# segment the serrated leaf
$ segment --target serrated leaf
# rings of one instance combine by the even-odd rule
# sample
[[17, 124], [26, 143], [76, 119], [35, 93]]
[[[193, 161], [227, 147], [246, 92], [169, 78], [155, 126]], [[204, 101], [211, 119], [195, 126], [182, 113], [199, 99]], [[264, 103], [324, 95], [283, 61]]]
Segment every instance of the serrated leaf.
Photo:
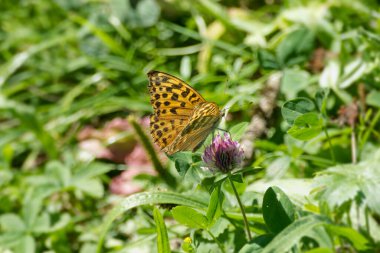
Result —
[[192, 208], [185, 206], [178, 206], [172, 209], [173, 218], [178, 222], [189, 227], [197, 229], [206, 229], [209, 223], [207, 217]]
[[320, 173], [314, 180], [314, 184], [318, 190], [316, 193], [319, 199], [327, 204], [331, 208], [339, 207], [346, 202], [354, 200], [360, 194], [364, 205], [374, 212], [380, 215], [380, 201], [378, 197], [378, 193], [380, 190], [380, 176], [378, 172], [378, 161], [372, 161], [370, 162], [363, 162], [356, 164], [345, 164], [331, 167]]

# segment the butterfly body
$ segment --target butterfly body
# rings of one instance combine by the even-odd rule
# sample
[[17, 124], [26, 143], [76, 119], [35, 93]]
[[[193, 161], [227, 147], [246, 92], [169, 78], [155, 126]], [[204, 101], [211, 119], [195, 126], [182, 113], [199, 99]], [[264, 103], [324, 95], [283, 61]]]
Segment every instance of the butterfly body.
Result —
[[154, 110], [154, 114], [150, 118], [150, 122], [151, 134], [155, 143], [167, 154], [170, 155], [180, 151], [190, 150], [194, 151], [201, 145], [212, 130], [216, 127], [223, 115], [223, 113], [215, 103], [206, 101], [200, 94], [182, 80], [166, 73], [157, 71], [151, 71], [148, 73], [149, 83], [149, 89], [151, 101]]

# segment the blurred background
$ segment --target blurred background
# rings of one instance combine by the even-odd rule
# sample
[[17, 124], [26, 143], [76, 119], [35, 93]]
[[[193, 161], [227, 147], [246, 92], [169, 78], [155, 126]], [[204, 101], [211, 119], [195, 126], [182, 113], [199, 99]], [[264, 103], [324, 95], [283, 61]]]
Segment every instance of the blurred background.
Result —
[[[0, 251], [10, 248], [17, 252], [94, 252], [102, 219], [115, 202], [131, 194], [142, 191], [168, 187], [152, 164], [131, 123], [136, 121], [149, 136], [149, 114], [153, 111], [149, 102], [147, 72], [153, 69], [167, 72], [187, 81], [208, 100], [230, 109], [223, 126], [228, 129], [239, 123], [249, 124], [259, 107], [259, 101], [265, 101], [268, 87], [275, 87], [275, 100], [267, 102], [272, 107], [266, 118], [268, 126], [259, 133], [266, 138], [260, 139], [243, 135], [242, 141], [255, 146], [248, 155], [248, 165], [266, 168], [259, 179], [274, 180], [285, 178], [312, 178], [315, 172], [332, 165], [327, 138], [320, 136], [308, 142], [297, 140], [286, 134], [289, 125], [282, 119], [280, 107], [286, 101], [300, 96], [313, 98], [319, 88], [330, 88], [330, 94], [326, 106], [330, 116], [331, 138], [337, 161], [342, 163], [351, 162], [351, 130], [354, 124], [358, 132], [358, 156], [364, 159], [370, 157], [378, 149], [380, 136], [378, 125], [380, 101], [379, 83], [380, 37], [379, 6], [377, 1], [347, 1], [341, 0], [319, 1], [290, 0], [286, 1], [212, 0], [181, 1], [177, 0], [109, 0], [105, 1], [71, 0], [1, 0], [0, 9]], [[112, 228], [106, 239], [104, 251], [149, 250], [155, 242], [149, 240], [155, 232], [152, 228], [152, 218], [145, 209], [137, 209], [124, 215]], [[162, 152], [156, 151], [161, 162], [175, 177], [179, 177], [174, 167]], [[194, 182], [179, 186], [178, 192], [192, 189]], [[360, 120], [355, 106], [361, 106]], [[294, 193], [304, 192], [295, 186]]]

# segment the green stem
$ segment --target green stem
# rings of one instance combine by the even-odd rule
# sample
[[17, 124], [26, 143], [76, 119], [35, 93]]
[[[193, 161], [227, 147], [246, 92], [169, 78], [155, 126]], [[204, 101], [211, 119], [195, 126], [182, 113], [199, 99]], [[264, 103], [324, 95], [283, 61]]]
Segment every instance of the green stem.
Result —
[[332, 159], [334, 163], [335, 165], [336, 163], [336, 161], [334, 152], [332, 148], [332, 145], [330, 137], [327, 131], [326, 127], [323, 127], [325, 134], [328, 140], [330, 153]]
[[368, 231], [369, 233], [370, 229], [369, 216], [368, 212], [369, 214], [369, 212], [368, 208], [366, 208], [364, 209], [365, 221], [366, 231]]
[[212, 233], [208, 230], [206, 230], [208, 233], [213, 239], [217, 244], [220, 249], [222, 253], [226, 253], [225, 249], [224, 248], [224, 244], [223, 246]]
[[229, 181], [233, 189], [234, 193], [239, 205], [241, 212], [243, 216], [243, 220], [246, 228], [246, 230], [248, 237], [249, 241], [253, 240], [252, 239], [252, 238], [249, 227], [247, 218], [245, 212], [245, 210], [243, 206], [238, 193], [236, 189], [232, 179], [231, 178], [231, 173], [229, 173], [228, 176]]
[[373, 118], [373, 119], [363, 135], [363, 136], [360, 141], [360, 148], [361, 150], [369, 137], [371, 133], [372, 132], [373, 132], [375, 126], [379, 120], [380, 118], [380, 109]]
[[170, 187], [175, 188], [177, 184], [176, 179], [167, 169], [166, 171], [164, 167], [161, 163], [149, 139], [141, 127], [133, 116], [129, 116], [128, 121], [131, 125], [141, 141], [141, 143], [148, 154], [149, 155], [155, 169], [162, 178]]
[[355, 130], [355, 126], [354, 124], [351, 128], [352, 132], [351, 133], [351, 149], [352, 163], [355, 164], [357, 163], [357, 144]]

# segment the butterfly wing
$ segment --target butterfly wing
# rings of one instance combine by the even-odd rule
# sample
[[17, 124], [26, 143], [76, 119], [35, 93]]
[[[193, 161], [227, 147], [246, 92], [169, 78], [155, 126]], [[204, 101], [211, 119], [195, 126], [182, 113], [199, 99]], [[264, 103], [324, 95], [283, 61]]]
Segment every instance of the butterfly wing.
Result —
[[169, 145], [180, 132], [186, 125], [188, 120], [178, 119], [175, 118], [167, 119], [160, 118], [154, 114], [150, 116], [150, 123], [151, 135], [155, 143], [162, 149], [163, 149]]
[[152, 71], [148, 72], [150, 100], [154, 110], [154, 114], [150, 117], [150, 124], [151, 134], [155, 143], [162, 149], [170, 145], [178, 135], [187, 125], [195, 107], [199, 104], [205, 102], [204, 98], [196, 91], [182, 80], [169, 74], [157, 71]]
[[194, 108], [194, 111], [187, 124], [180, 132], [170, 145], [169, 145], [163, 150], [170, 155], [179, 151], [190, 150], [194, 151], [199, 148], [210, 133], [220, 121], [222, 114], [217, 105], [214, 103], [205, 102], [200, 104]]

